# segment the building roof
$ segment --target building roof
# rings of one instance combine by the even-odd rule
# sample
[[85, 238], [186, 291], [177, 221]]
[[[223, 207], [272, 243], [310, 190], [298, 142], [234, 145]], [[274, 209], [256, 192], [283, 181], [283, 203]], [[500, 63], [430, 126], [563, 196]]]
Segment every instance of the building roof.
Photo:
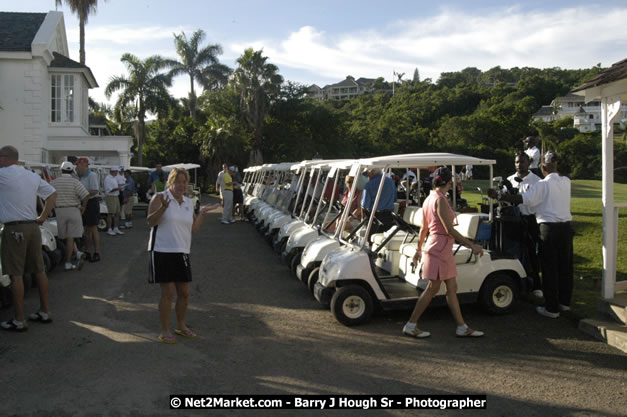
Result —
[[591, 79], [587, 81], [579, 87], [574, 88], [570, 93], [585, 90], [592, 87], [595, 87], [624, 79], [627, 79], [627, 58], [614, 64], [609, 68], [601, 72]]
[[347, 77], [346, 79], [338, 83], [331, 85], [333, 87], [352, 87], [357, 86], [357, 84], [354, 79], [350, 78]]
[[98, 87], [97, 83], [93, 74], [90, 68], [85, 65], [75, 61], [63, 55], [56, 52], [53, 52], [54, 59], [50, 62], [50, 67], [59, 68], [73, 68], [86, 70], [91, 77], [94, 83], [95, 83], [95, 87]]
[[372, 84], [377, 80], [374, 78], [368, 78], [360, 77], [360, 78], [356, 80], [356, 83], [361, 86], [363, 86], [367, 84]]
[[552, 106], [548, 105], [544, 105], [532, 116], [549, 116], [553, 115], [553, 110]]
[[585, 98], [579, 95], [576, 95], [569, 92], [567, 95], [560, 97], [559, 97], [554, 100], [559, 101], [578, 101], [582, 102], [586, 99]]
[[31, 51], [31, 46], [32, 42], [47, 14], [45, 13], [24, 13], [0, 12], [0, 51]]

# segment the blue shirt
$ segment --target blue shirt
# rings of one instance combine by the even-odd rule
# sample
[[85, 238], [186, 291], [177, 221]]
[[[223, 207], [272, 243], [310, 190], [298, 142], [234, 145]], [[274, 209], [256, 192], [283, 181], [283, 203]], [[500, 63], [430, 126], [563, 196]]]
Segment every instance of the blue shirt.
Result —
[[[384, 183], [377, 209], [377, 211], [386, 210], [393, 210], [396, 199], [396, 186], [394, 180], [386, 176], [384, 180]], [[365, 185], [362, 197], [361, 204], [362, 207], [367, 210], [372, 210], [373, 205], [375, 200], [382, 176], [382, 174], [379, 174], [374, 177]]]
[[126, 180], [125, 185], [124, 194], [127, 195], [134, 195], [136, 192], [135, 182], [134, 182], [133, 178], [129, 176]]
[[[94, 172], [88, 169], [83, 176], [81, 176], [79, 180], [86, 190], [90, 192], [94, 190], [100, 190], [98, 175]], [[98, 198], [97, 194], [89, 196], [89, 199]]]
[[[155, 170], [151, 172], [148, 179], [148, 185], [151, 185], [154, 181], [158, 179], [159, 175], [159, 171]], [[165, 178], [165, 174], [164, 172], [164, 176]]]

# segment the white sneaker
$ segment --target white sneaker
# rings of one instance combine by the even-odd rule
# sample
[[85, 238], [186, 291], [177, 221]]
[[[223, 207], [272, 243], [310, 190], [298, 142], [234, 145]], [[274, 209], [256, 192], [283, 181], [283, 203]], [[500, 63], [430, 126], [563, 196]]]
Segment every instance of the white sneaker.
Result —
[[559, 318], [560, 314], [559, 312], [556, 313], [548, 312], [544, 306], [537, 306], [536, 308], [536, 312], [541, 315], [549, 318], [553, 318], [554, 319]]
[[64, 268], [65, 271], [71, 271], [76, 269], [76, 265], [75, 265], [71, 263], [65, 263]]
[[407, 322], [403, 328], [403, 334], [409, 336], [417, 338], [425, 338], [430, 336], [430, 332], [420, 330], [419, 328], [415, 327], [410, 328], [409, 329], [408, 324]]
[[115, 234], [119, 235], [123, 235], [126, 234], [118, 229], [120, 228], [115, 228], [114, 231]]
[[231, 223], [232, 224], [238, 222], [234, 219], [232, 219], [232, 221], [231, 219], [229, 223]]
[[128, 221], [130, 222], [126, 222], [125, 225], [126, 228], [132, 228], [133, 226], [132, 222]]
[[566, 305], [560, 304], [559, 303], [559, 307], [560, 311], [564, 312], [566, 311], [570, 311], [571, 309], [571, 307]]
[[108, 235], [115, 236], [116, 234], [116, 232], [114, 230], [110, 229], [106, 232]]
[[533, 290], [532, 294], [536, 297], [541, 298], [543, 297], [543, 293], [542, 290], [538, 289], [537, 290]]
[[231, 224], [227, 221], [221, 221], [222, 224]]

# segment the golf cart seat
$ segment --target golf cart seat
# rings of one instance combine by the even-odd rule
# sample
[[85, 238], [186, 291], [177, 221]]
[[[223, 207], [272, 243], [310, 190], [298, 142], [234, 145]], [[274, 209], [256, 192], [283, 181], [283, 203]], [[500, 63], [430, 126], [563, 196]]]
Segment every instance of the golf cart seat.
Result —
[[[457, 216], [457, 224], [455, 228], [461, 235], [472, 241], [476, 241], [479, 233], [481, 223], [483, 219], [487, 219], [487, 216], [481, 213], [462, 213]], [[470, 249], [460, 245], [459, 243], [455, 243], [453, 248], [456, 264], [460, 264], [467, 263], [471, 256], [471, 251]]]
[[[407, 223], [419, 229], [422, 224], [422, 211], [421, 207], [415, 206], [410, 206], [405, 208], [403, 216], [403, 220]], [[405, 240], [407, 233], [406, 231], [399, 231], [385, 246], [387, 250], [395, 251], [399, 251], [401, 246]], [[387, 233], [379, 233], [371, 235], [371, 240], [373, 244], [373, 247], [378, 247], [386, 238], [392, 230], [391, 228]]]

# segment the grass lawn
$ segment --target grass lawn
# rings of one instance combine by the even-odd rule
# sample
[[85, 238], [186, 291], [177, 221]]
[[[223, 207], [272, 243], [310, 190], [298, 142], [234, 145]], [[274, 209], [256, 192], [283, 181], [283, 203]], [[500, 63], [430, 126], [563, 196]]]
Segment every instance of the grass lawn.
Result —
[[[571, 210], [573, 217], [573, 227], [575, 231], [574, 246], [574, 255], [575, 285], [571, 315], [576, 318], [582, 318], [597, 315], [601, 293], [602, 247], [603, 220], [601, 196], [601, 181], [585, 180], [574, 180], [572, 184]], [[618, 243], [617, 254], [617, 281], [627, 280], [627, 245], [620, 243], [626, 241], [627, 235], [627, 209], [622, 209], [619, 213]], [[464, 187], [463, 197], [468, 200], [470, 207], [476, 207], [482, 198], [476, 188], [481, 187], [485, 191], [490, 183], [486, 180], [472, 180], [463, 183]], [[627, 201], [627, 184], [615, 184], [615, 201]], [[535, 302], [534, 298], [529, 299]]]

